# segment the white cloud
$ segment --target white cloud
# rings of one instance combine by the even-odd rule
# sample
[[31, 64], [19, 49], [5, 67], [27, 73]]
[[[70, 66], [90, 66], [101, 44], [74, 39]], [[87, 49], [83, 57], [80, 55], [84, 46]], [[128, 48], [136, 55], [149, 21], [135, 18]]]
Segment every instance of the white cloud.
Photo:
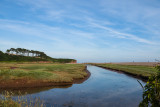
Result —
[[154, 44], [154, 43], [150, 41], [136, 36], [132, 34], [124, 33], [122, 33], [116, 30], [102, 25], [92, 22], [89, 23], [91, 27], [94, 27], [106, 30], [110, 33], [112, 34], [110, 35], [113, 35], [118, 38], [128, 39], [135, 40], [135, 41], [149, 44]]
[[[147, 0], [129, 0], [131, 1], [125, 0], [111, 0], [113, 1], [105, 0], [101, 0], [101, 7], [102, 5], [101, 12], [102, 12], [109, 16], [115, 20], [117, 20], [121, 22], [116, 22], [114, 23], [119, 23], [122, 27], [123, 25], [128, 23], [127, 27], [130, 28], [132, 27], [130, 26], [136, 26], [134, 27], [139, 28], [139, 32], [146, 32], [146, 38], [149, 34], [150, 35], [157, 37], [160, 35], [160, 28], [159, 30], [160, 23], [159, 18], [160, 20], [160, 8], [158, 4], [160, 3], [158, 0], [151, 0], [153, 1]], [[131, 30], [134, 31], [134, 29]]]
[[58, 41], [62, 41], [61, 38], [67, 37], [67, 36], [75, 39], [76, 38], [86, 38], [91, 39], [93, 38], [93, 34], [91, 33], [86, 32], [78, 30], [69, 29], [65, 28], [57, 27], [50, 26], [38, 23], [33, 23], [25, 22], [10, 20], [6, 20], [0, 19], [0, 29], [6, 30], [9, 31], [16, 32], [33, 36], [41, 37], [46, 39]]
[[[1, 32], [0, 37], [4, 39], [4, 42], [1, 42], [0, 45], [7, 48], [12, 45], [15, 46], [21, 46], [31, 48], [36, 48], [42, 50], [52, 50], [47, 52], [52, 56], [61, 57], [72, 57], [80, 59], [85, 61], [90, 60], [95, 61], [99, 58], [99, 61], [106, 61], [106, 59], [113, 61], [117, 61], [121, 59], [124, 61], [133, 58], [129, 58], [138, 53], [137, 58], [143, 57], [143, 61], [147, 55], [157, 57], [159, 50], [157, 50], [159, 45], [160, 35], [160, 14], [159, 1], [155, 0], [152, 1], [148, 0], [143, 1], [135, 0], [101, 0], [97, 1], [95, 0], [91, 1], [81, 0], [66, 0], [68, 1], [60, 0], [16, 0], [11, 3], [15, 3], [15, 2], [23, 8], [27, 8], [24, 13], [21, 13], [22, 17], [19, 17], [11, 20], [7, 20], [8, 16], [6, 19], [0, 19], [0, 28]], [[25, 37], [28, 36], [34, 39], [35, 42], [33, 43], [26, 40], [22, 46], [20, 41], [14, 42], [10, 39], [5, 41], [4, 32], [12, 34], [16, 37], [22, 37], [17, 39], [21, 40]], [[27, 20], [25, 21], [19, 21], [21, 20]], [[147, 50], [148, 47], [151, 50]]]

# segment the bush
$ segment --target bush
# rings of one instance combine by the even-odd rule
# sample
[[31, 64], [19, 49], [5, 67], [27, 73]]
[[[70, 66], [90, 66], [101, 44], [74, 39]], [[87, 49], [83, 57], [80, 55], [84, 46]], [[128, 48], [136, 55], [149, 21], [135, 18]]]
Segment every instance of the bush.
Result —
[[147, 84], [143, 87], [141, 83], [141, 85], [143, 89], [143, 99], [141, 103], [140, 102], [139, 107], [151, 107], [149, 106], [154, 107], [160, 107], [160, 66], [155, 67], [158, 69], [158, 72], [154, 75], [151, 76], [147, 82]]

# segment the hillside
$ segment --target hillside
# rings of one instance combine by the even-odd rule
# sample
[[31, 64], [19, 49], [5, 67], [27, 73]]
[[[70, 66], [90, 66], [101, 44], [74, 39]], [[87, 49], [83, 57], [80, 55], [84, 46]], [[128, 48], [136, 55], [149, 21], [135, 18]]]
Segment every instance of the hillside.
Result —
[[10, 62], [38, 62], [36, 61], [40, 62], [45, 61], [51, 62], [64, 63], [76, 63], [76, 60], [75, 59], [71, 59], [57, 58], [53, 58], [49, 56], [48, 56], [43, 52], [32, 50], [30, 50], [22, 48], [12, 48], [10, 49], [9, 49], [5, 52], [7, 53], [5, 53], [1, 51], [0, 52], [0, 61], [3, 62], [1, 61]]

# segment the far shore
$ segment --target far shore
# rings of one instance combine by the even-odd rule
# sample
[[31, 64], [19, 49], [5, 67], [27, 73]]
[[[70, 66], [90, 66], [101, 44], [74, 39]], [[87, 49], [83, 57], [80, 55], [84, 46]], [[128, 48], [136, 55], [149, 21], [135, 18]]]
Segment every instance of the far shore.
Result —
[[139, 65], [150, 66], [154, 66], [159, 65], [159, 62], [109, 62], [105, 63], [95, 63], [98, 64], [115, 64], [128, 65]]
[[151, 66], [155, 66], [159, 64], [158, 62], [116, 62], [112, 64], [116, 64], [129, 65], [138, 65]]
[[149, 77], [150, 76], [156, 73], [157, 69], [154, 67], [160, 64], [157, 62], [116, 62], [118, 63], [114, 62], [116, 63], [91, 63], [91, 65], [97, 66], [102, 68], [111, 70], [116, 72], [123, 73], [129, 76], [131, 76], [135, 78], [140, 79], [144, 81], [147, 81]]

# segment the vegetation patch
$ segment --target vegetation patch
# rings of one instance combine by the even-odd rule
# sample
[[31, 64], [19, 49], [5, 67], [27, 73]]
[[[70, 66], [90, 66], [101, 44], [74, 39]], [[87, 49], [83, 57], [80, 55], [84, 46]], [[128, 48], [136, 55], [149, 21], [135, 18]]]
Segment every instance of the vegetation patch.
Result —
[[155, 67], [157, 68], [158, 72], [155, 72], [157, 73], [153, 75], [149, 77], [149, 78], [145, 86], [144, 86], [138, 81], [142, 87], [143, 89], [143, 96], [142, 94], [143, 99], [139, 105], [139, 107], [160, 107], [160, 66]]
[[34, 98], [30, 96], [28, 99], [26, 96], [22, 96], [20, 92], [19, 91], [18, 96], [15, 100], [13, 92], [4, 91], [4, 94], [3, 92], [1, 96], [0, 94], [0, 107], [45, 107], [45, 105], [41, 99], [39, 98], [35, 98], [33, 99]]
[[49, 56], [48, 56], [43, 52], [38, 51], [34, 50], [32, 50], [21, 48], [9, 48], [11, 49], [7, 49], [6, 52], [7, 53], [2, 53], [4, 52], [0, 51], [0, 61], [3, 62], [33, 62], [48, 63], [52, 63], [50, 62], [57, 63], [76, 63], [76, 60], [75, 59], [61, 58], [53, 58]]
[[148, 77], [154, 74], [158, 71], [155, 67], [149, 66], [135, 65], [128, 65], [114, 64], [92, 64], [100, 67], [103, 67], [109, 69], [121, 71], [123, 71], [127, 73], [139, 76]]
[[[12, 64], [2, 63], [4, 64], [0, 64], [0, 88], [3, 86], [9, 84], [7, 85], [13, 84], [18, 85], [16, 86], [21, 85], [25, 86], [25, 84], [32, 84], [32, 86], [34, 82], [38, 84], [43, 83], [68, 83], [66, 82], [72, 83], [74, 79], [82, 79], [86, 77], [87, 75], [86, 71], [85, 73], [86, 68], [85, 65], [81, 64], [17, 64]], [[15, 66], [15, 69], [11, 69], [10, 65], [11, 66]]]

